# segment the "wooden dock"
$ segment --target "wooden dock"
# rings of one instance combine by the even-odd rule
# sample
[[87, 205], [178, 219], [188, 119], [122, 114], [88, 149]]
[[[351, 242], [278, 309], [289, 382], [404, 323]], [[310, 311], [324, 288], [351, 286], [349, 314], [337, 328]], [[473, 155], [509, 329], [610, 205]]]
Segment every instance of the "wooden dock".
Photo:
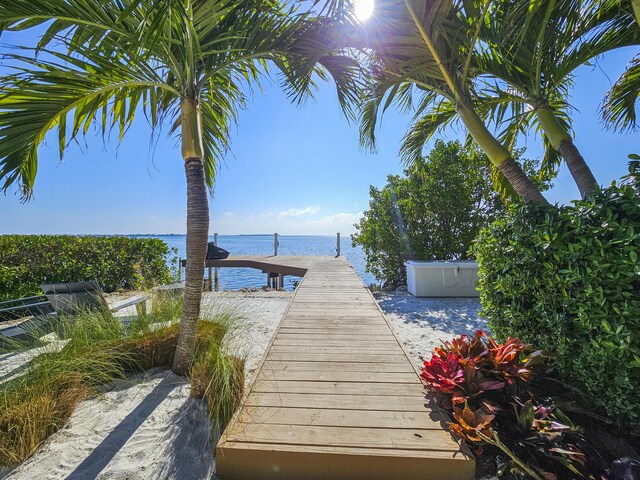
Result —
[[474, 478], [474, 461], [462, 453], [459, 446], [452, 438], [437, 411], [425, 397], [422, 384], [415, 369], [369, 291], [344, 258], [322, 257], [234, 257], [230, 257], [214, 266], [246, 266], [237, 263], [254, 262], [254, 267], [272, 271], [275, 265], [305, 269], [304, 277], [285, 314], [241, 407], [224, 432], [217, 446], [217, 477], [221, 479], [398, 479], [469, 480]]

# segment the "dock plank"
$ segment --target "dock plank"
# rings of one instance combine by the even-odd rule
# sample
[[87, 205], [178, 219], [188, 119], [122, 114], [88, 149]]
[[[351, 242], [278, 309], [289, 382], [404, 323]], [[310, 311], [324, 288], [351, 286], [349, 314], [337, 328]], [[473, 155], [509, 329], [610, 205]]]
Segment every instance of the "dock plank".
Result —
[[400, 383], [386, 384], [382, 383], [328, 382], [302, 381], [287, 381], [270, 379], [260, 376], [256, 381], [252, 389], [253, 392], [262, 393], [288, 393], [346, 395], [371, 396], [414, 396], [422, 394], [422, 388], [413, 382], [409, 383]]
[[[417, 396], [369, 395], [353, 395], [282, 393], [261, 393], [252, 391], [245, 401], [245, 405], [269, 407], [310, 408], [317, 408], [347, 410], [380, 410], [414, 412], [425, 412], [426, 400]], [[235, 438], [235, 434], [229, 433], [230, 438]]]
[[342, 447], [420, 449], [446, 451], [454, 452], [458, 450], [457, 446], [450, 443], [450, 434], [442, 429], [411, 429], [371, 427], [364, 427], [293, 425], [272, 424], [267, 428], [262, 424], [237, 422], [236, 439], [249, 438], [252, 442], [265, 443], [280, 443], [293, 444], [301, 446], [310, 445], [320, 445]]
[[[390, 364], [376, 364], [364, 363], [342, 362], [324, 362], [320, 361], [314, 362], [291, 362], [273, 361], [267, 359], [264, 363], [262, 368], [268, 370], [306, 371], [319, 371], [323, 372], [334, 371], [348, 372], [397, 373], [410, 373], [415, 376], [415, 372], [412, 366], [408, 363]], [[357, 377], [354, 374], [351, 378]]]
[[[423, 386], [413, 366], [367, 288], [343, 258], [320, 257], [235, 257], [229, 265], [248, 264], [258, 265], [266, 271], [306, 271], [269, 347], [240, 409], [225, 430], [216, 448], [218, 478], [232, 480], [255, 479], [387, 479], [468, 480], [474, 478], [474, 462], [451, 437], [441, 416], [424, 394]], [[270, 269], [270, 261], [278, 266]]]
[[[273, 379], [277, 381], [290, 381], [339, 382], [352, 382], [354, 377], [352, 370], [344, 369], [340, 368], [333, 371], [326, 369], [319, 370], [285, 369], [269, 369], [264, 366], [260, 373], [261, 377], [267, 379]], [[414, 382], [415, 376], [412, 371], [402, 372], [372, 372], [367, 370], [359, 373], [358, 377], [362, 382], [373, 383], [385, 383], [389, 384], [400, 383]]]
[[441, 423], [419, 412], [407, 412], [372, 410], [367, 411], [359, 410], [305, 409], [297, 408], [265, 407], [246, 407], [237, 421], [245, 423], [295, 425], [342, 427], [394, 428], [399, 429], [442, 429]]

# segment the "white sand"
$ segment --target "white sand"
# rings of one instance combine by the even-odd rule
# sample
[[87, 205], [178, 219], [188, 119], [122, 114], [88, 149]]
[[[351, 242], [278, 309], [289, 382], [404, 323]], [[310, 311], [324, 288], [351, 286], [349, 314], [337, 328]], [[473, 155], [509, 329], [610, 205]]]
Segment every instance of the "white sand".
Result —
[[157, 371], [121, 382], [112, 390], [81, 403], [73, 414], [67, 426], [49, 439], [36, 455], [9, 475], [11, 479], [84, 479], [99, 478], [122, 479], [145, 478], [210, 478], [215, 468], [210, 436], [211, 426], [208, 422], [204, 402], [189, 397], [189, 387], [186, 380], [167, 371]]
[[231, 292], [205, 293], [203, 300], [203, 309], [210, 314], [229, 312], [233, 315], [240, 315], [240, 320], [233, 329], [229, 343], [230, 350], [238, 352], [246, 358], [247, 385], [250, 381], [281, 319], [293, 296], [293, 292], [275, 291], [261, 291], [244, 293], [233, 291]]
[[421, 357], [430, 358], [432, 350], [444, 340], [448, 340], [463, 333], [472, 334], [479, 329], [489, 331], [485, 320], [479, 316], [478, 312], [480, 305], [478, 298], [417, 298], [406, 292], [378, 292], [374, 295], [390, 324], [400, 339], [404, 344], [417, 365], [422, 366]]
[[[189, 397], [189, 386], [186, 380], [165, 370], [156, 370], [118, 383], [113, 389], [81, 403], [73, 414], [67, 426], [52, 436], [32, 458], [10, 473], [7, 478], [28, 480], [35, 479], [168, 479], [198, 479], [215, 478], [214, 448], [217, 439], [212, 437], [212, 424], [208, 421], [204, 402]], [[225, 312], [241, 317], [232, 348], [239, 348], [247, 357], [248, 382], [255, 370], [292, 296], [285, 292], [222, 293], [204, 293], [203, 314]], [[121, 312], [125, 317], [134, 312]]]

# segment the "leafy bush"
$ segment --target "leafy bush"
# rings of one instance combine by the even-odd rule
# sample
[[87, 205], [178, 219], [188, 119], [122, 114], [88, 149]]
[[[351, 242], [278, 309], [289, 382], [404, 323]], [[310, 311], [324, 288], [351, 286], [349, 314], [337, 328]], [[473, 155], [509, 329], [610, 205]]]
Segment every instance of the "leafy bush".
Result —
[[361, 245], [367, 257], [367, 271], [393, 285], [404, 284], [406, 280], [404, 262], [409, 259], [430, 260], [452, 260], [468, 258], [468, 249], [479, 230], [489, 224], [503, 208], [502, 204], [492, 185], [492, 173], [485, 156], [477, 151], [463, 148], [459, 142], [449, 142], [437, 141], [434, 148], [424, 160], [405, 170], [404, 176], [390, 175], [386, 184], [381, 190], [371, 185], [369, 208], [356, 226], [357, 232], [352, 238], [353, 246]]
[[92, 236], [28, 235], [1, 235], [0, 240], [0, 300], [22, 297], [41, 293], [40, 284], [50, 282], [70, 282], [90, 280], [96, 280], [104, 291], [111, 292], [120, 289], [133, 289], [146, 288], [171, 281], [171, 275], [166, 258], [170, 250], [163, 241], [156, 239], [137, 239], [120, 236], [110, 237]]
[[500, 340], [514, 335], [555, 353], [558, 372], [564, 379], [585, 392], [591, 404], [603, 407], [609, 414], [618, 415], [621, 422], [640, 420], [640, 166], [632, 163], [629, 174], [620, 185], [614, 184], [590, 198], [559, 209], [520, 205], [513, 206], [506, 215], [481, 233], [474, 248], [476, 258], [480, 265], [479, 286], [483, 311], [492, 330]]
[[517, 339], [510, 338], [503, 344], [499, 344], [479, 330], [472, 338], [463, 335], [435, 349], [431, 360], [425, 361], [421, 376], [435, 394], [439, 404], [452, 414], [454, 420], [449, 423], [450, 430], [481, 455], [483, 444], [499, 448], [506, 457], [499, 470], [507, 470], [539, 480], [582, 477], [593, 471], [583, 450], [584, 441], [579, 430], [549, 398], [540, 399], [532, 382], [549, 371], [548, 356]]

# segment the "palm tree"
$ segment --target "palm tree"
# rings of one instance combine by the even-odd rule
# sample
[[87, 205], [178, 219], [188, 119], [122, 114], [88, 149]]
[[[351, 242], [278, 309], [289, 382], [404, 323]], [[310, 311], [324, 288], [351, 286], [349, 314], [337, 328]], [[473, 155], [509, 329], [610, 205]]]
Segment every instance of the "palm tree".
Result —
[[364, 146], [375, 148], [375, 132], [378, 116], [392, 103], [408, 109], [414, 105], [416, 92], [420, 97], [416, 108], [415, 121], [406, 135], [401, 148], [401, 154], [405, 163], [411, 164], [421, 158], [424, 144], [438, 131], [455, 120], [461, 120], [469, 134], [486, 154], [494, 166], [506, 179], [516, 193], [526, 202], [547, 203], [540, 191], [526, 175], [511, 153], [491, 132], [479, 114], [472, 74], [472, 53], [479, 38], [482, 17], [489, 7], [485, 6], [483, 11], [465, 11], [451, 0], [436, 0], [430, 1], [404, 0], [404, 2], [388, 1], [376, 6], [376, 11], [365, 27], [363, 45], [372, 50], [369, 56], [370, 79], [362, 112], [361, 134]]
[[478, 42], [479, 51], [472, 62], [476, 76], [486, 75], [499, 81], [485, 90], [488, 95], [482, 102], [491, 118], [498, 123], [508, 123], [501, 138], [509, 145], [514, 143], [518, 134], [535, 128], [542, 131], [547, 151], [543, 165], [548, 175], [556, 169], [560, 159], [558, 154], [564, 159], [583, 197], [593, 192], [598, 186], [596, 179], [573, 141], [571, 107], [568, 100], [575, 70], [600, 55], [617, 48], [637, 43], [640, 31], [635, 24], [631, 10], [621, 7], [619, 0], [591, 0], [587, 2], [574, 0], [551, 0], [547, 2], [531, 2], [527, 0], [498, 0], [493, 3], [486, 16], [481, 33], [482, 42]]
[[294, 50], [308, 27], [305, 19], [297, 19], [275, 1], [245, 0], [121, 0], [117, 1], [75, 0], [58, 1], [38, 0], [16, 0], [0, 3], [0, 30], [21, 30], [44, 24], [47, 29], [40, 39], [36, 56], [32, 52], [7, 54], [5, 58], [13, 65], [13, 73], [2, 79], [0, 90], [0, 177], [4, 191], [16, 183], [26, 201], [32, 195], [38, 164], [38, 149], [49, 131], [57, 130], [60, 157], [71, 139], [87, 134], [91, 125], [99, 123], [103, 137], [115, 127], [121, 140], [138, 113], [142, 112], [154, 131], [167, 124], [180, 141], [187, 183], [187, 252], [184, 307], [173, 371], [183, 375], [190, 366], [195, 347], [209, 228], [207, 187], [212, 188], [218, 161], [228, 148], [229, 129], [245, 101], [243, 85], [259, 80], [270, 59], [282, 70], [294, 97], [303, 94], [312, 86], [316, 60], [328, 69], [338, 84], [349, 79], [352, 61], [328, 56], [307, 44], [304, 55]]

